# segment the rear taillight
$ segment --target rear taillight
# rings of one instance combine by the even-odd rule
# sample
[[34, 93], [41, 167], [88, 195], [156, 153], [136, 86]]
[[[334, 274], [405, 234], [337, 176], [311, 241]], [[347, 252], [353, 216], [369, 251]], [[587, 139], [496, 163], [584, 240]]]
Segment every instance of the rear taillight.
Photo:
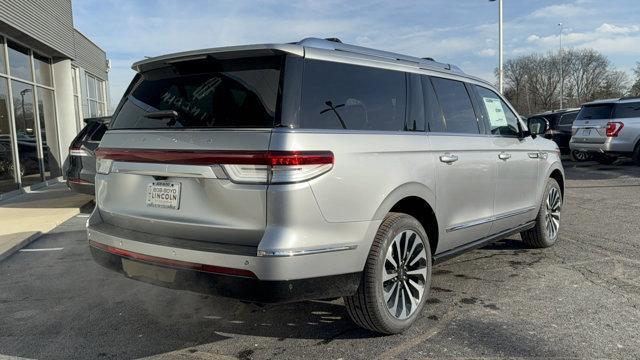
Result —
[[607, 123], [606, 132], [606, 136], [609, 137], [617, 137], [619, 133], [624, 126], [624, 124], [620, 122], [609, 122]]
[[574, 126], [573, 128], [572, 126], [572, 137], [574, 134], [575, 136], [578, 130], [578, 128]]
[[237, 183], [250, 183], [273, 184], [292, 183], [310, 180], [331, 170], [334, 163], [334, 154], [329, 151], [205, 151], [126, 149], [98, 149], [96, 153], [97, 161], [97, 173], [108, 174], [114, 161], [127, 162], [158, 163], [209, 166], [220, 165], [230, 180]]

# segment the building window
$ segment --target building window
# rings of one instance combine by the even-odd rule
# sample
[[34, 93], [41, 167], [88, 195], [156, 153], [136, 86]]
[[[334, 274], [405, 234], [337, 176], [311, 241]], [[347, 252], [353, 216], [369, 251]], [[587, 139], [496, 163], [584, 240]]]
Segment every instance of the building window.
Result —
[[87, 96], [89, 117], [97, 117], [106, 115], [106, 109], [104, 81], [88, 73], [86, 75]]
[[0, 36], [0, 74], [6, 74], [5, 54], [4, 45], [3, 39]]
[[81, 103], [80, 84], [79, 69], [76, 67], [72, 67], [71, 73], [73, 86], [74, 105], [75, 115], [76, 120], [77, 132], [80, 132], [83, 127], [83, 120]]
[[18, 44], [9, 41], [7, 44], [8, 46], [9, 68], [9, 72], [11, 76], [25, 80], [32, 81], [33, 79], [31, 67], [30, 56], [30, 50]]
[[47, 86], [52, 86], [52, 74], [50, 60], [47, 58], [34, 53], [33, 57], [34, 59], [34, 64], [36, 83]]
[[35, 53], [30, 49], [9, 39], [5, 41], [0, 37], [0, 194], [18, 187], [30, 185], [61, 175], [61, 167], [58, 134], [55, 113], [55, 104], [53, 71], [50, 58]]

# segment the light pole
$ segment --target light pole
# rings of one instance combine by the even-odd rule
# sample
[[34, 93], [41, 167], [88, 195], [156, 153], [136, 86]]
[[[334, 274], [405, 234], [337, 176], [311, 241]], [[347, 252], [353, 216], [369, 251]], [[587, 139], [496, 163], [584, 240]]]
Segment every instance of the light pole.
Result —
[[27, 92], [31, 92], [32, 90], [28, 88], [21, 91], [20, 90], [21, 100], [22, 120], [23, 125], [25, 133], [26, 135], [26, 126], [27, 128], [26, 121], [26, 117], [25, 108], [24, 97]]
[[[504, 78], [503, 71], [503, 7], [502, 0], [498, 0], [499, 24], [499, 60], [498, 71], [499, 89], [500, 93], [503, 93], [503, 76]], [[495, 2], [497, 0], [488, 0], [491, 2]]]
[[564, 83], [564, 76], [563, 71], [564, 71], [563, 67], [564, 67], [563, 57], [562, 38], [563, 29], [563, 25], [562, 23], [558, 23], [559, 28], [560, 26], [559, 42], [560, 48], [559, 47], [560, 59], [560, 109], [564, 108], [563, 107]]

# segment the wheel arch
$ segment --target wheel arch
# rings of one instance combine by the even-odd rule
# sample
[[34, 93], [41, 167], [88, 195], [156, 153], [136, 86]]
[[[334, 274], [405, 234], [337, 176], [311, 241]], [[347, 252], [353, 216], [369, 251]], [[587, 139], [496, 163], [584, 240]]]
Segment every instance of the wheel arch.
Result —
[[382, 220], [390, 212], [395, 212], [404, 213], [412, 216], [418, 220], [424, 228], [428, 235], [432, 255], [435, 254], [438, 245], [439, 235], [439, 230], [437, 218], [435, 211], [435, 194], [425, 185], [418, 183], [407, 183], [398, 187], [388, 195], [376, 211], [374, 219]]

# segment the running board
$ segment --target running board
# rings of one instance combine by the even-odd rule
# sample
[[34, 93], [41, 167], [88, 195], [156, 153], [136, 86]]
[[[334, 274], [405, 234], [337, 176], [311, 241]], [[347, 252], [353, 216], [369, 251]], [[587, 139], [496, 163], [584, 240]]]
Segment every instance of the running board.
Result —
[[462, 254], [475, 249], [482, 247], [511, 235], [517, 233], [533, 228], [535, 225], [535, 221], [532, 221], [514, 228], [506, 230], [502, 232], [486, 237], [480, 239], [437, 254], [433, 256], [433, 264], [440, 263]]

